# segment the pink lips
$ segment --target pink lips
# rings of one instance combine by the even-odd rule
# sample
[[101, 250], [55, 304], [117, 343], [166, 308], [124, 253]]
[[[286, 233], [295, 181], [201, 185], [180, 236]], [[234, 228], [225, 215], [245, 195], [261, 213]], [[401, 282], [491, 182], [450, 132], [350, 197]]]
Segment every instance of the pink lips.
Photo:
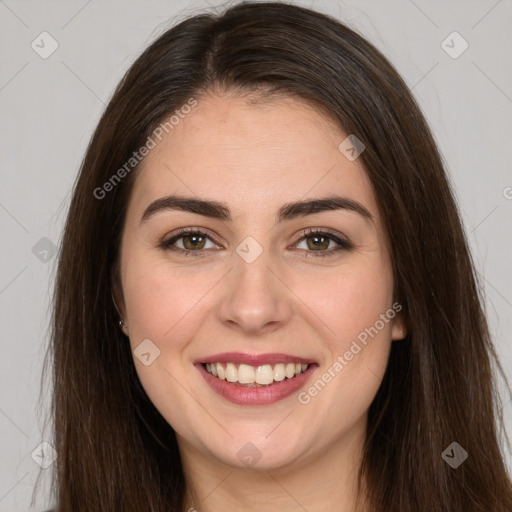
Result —
[[[267, 405], [272, 404], [289, 396], [301, 388], [318, 366], [310, 360], [286, 354], [269, 354], [253, 355], [241, 353], [222, 353], [195, 361], [195, 365], [211, 388], [220, 395], [233, 403], [240, 405]], [[223, 363], [246, 364], [254, 366], [259, 366], [267, 364], [272, 365], [279, 363], [298, 363], [309, 364], [308, 368], [303, 373], [292, 378], [261, 387], [244, 387], [213, 376], [205, 370], [204, 363]]]

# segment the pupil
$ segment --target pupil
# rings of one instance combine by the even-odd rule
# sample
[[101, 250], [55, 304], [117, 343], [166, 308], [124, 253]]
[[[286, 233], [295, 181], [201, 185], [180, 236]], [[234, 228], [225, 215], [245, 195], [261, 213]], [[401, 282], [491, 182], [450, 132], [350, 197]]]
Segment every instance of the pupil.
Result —
[[[324, 248], [326, 237], [322, 236], [316, 236], [317, 235], [309, 237], [314, 240], [313, 245], [313, 246], [318, 248], [318, 247], [322, 246], [323, 249]], [[323, 240], [325, 242], [319, 242], [319, 240]]]
[[190, 240], [194, 240], [191, 244], [191, 245], [193, 248], [197, 248], [198, 246], [198, 239], [200, 244], [200, 239], [204, 238], [200, 235], [187, 235], [184, 239], [190, 242]]

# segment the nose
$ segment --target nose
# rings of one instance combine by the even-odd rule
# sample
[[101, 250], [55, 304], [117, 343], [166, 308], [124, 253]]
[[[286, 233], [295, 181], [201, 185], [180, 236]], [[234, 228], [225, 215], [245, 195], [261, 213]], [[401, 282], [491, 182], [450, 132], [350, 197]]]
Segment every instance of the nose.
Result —
[[273, 331], [283, 327], [291, 318], [293, 310], [293, 292], [286, 286], [285, 279], [280, 274], [280, 267], [275, 262], [271, 261], [268, 251], [264, 249], [260, 256], [254, 261], [249, 263], [237, 254], [234, 257], [234, 267], [227, 275], [223, 284], [224, 288], [218, 310], [219, 320], [232, 329], [236, 329], [247, 335], [259, 335]]

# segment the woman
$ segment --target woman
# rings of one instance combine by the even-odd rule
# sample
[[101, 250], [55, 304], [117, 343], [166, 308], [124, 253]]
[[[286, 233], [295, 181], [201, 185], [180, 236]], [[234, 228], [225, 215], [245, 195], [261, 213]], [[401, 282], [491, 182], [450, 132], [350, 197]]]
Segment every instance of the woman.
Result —
[[216, 15], [198, 15], [185, 20], [159, 37], [135, 62], [117, 88], [91, 140], [76, 183], [62, 243], [55, 293], [52, 341], [56, 462], [55, 492], [60, 511], [143, 511], [291, 510], [326, 511], [512, 511], [512, 488], [500, 448], [495, 412], [499, 411], [491, 364], [495, 359], [471, 259], [453, 196], [431, 133], [409, 90], [390, 63], [362, 37], [334, 19], [305, 8], [279, 3], [245, 2]]

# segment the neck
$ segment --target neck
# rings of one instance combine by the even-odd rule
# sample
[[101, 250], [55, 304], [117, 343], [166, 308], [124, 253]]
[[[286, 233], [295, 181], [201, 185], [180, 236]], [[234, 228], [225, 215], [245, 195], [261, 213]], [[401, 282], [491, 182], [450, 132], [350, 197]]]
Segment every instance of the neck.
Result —
[[307, 510], [309, 512], [364, 512], [368, 509], [363, 496], [356, 508], [358, 470], [360, 465], [365, 431], [365, 425], [359, 425], [322, 449], [304, 456], [285, 466], [265, 469], [251, 468], [238, 468], [225, 464], [209, 455], [199, 451], [178, 435], [180, 449], [187, 486], [187, 497], [185, 511], [210, 512], [221, 510], [225, 512], [236, 512], [240, 510], [264, 512]]

